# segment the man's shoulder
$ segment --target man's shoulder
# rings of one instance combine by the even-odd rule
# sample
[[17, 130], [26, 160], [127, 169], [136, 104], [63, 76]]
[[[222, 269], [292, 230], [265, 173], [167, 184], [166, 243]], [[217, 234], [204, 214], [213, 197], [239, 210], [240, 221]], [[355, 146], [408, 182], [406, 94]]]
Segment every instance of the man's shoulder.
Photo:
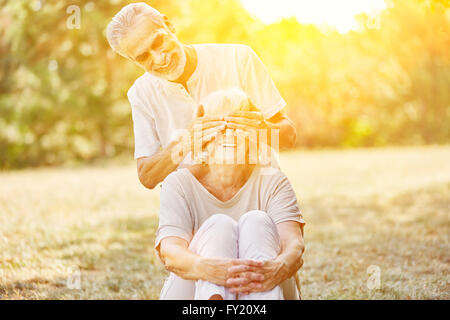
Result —
[[137, 95], [140, 91], [144, 91], [146, 92], [155, 86], [158, 80], [157, 78], [151, 75], [147, 72], [144, 73], [144, 74], [137, 78], [130, 88], [129, 89], [127, 93], [128, 99], [132, 98]]

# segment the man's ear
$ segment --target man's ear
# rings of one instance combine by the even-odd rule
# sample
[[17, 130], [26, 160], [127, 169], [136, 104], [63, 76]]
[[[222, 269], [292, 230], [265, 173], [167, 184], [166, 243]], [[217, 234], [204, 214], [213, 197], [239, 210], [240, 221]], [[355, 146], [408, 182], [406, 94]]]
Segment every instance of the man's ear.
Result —
[[176, 29], [175, 28], [169, 20], [167, 16], [165, 14], [161, 15], [163, 16], [163, 21], [165, 24], [169, 29], [172, 33], [176, 33]]

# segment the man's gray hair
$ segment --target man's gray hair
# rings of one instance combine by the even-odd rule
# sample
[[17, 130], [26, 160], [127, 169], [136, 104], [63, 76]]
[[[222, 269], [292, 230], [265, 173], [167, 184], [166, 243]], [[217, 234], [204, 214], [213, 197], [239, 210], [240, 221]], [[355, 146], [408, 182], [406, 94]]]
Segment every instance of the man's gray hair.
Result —
[[135, 22], [137, 17], [138, 16], [143, 14], [148, 15], [157, 23], [163, 20], [163, 16], [160, 12], [144, 2], [136, 3], [129, 4], [125, 6], [113, 17], [111, 22], [107, 25], [106, 33], [107, 39], [112, 49], [119, 54], [127, 58], [130, 58], [125, 54], [124, 54], [120, 46], [120, 42]]

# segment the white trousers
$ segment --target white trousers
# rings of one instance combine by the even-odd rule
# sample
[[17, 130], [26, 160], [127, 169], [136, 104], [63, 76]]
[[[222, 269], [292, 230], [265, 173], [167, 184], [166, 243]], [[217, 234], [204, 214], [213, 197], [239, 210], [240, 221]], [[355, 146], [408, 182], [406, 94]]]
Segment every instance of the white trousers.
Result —
[[[274, 259], [279, 255], [281, 249], [279, 235], [275, 224], [268, 214], [262, 211], [255, 210], [242, 215], [238, 222], [225, 214], [214, 214], [203, 223], [194, 236], [189, 246], [190, 250], [201, 256], [208, 257], [251, 259], [260, 261]], [[227, 300], [281, 300], [286, 299], [293, 300], [300, 299], [294, 277], [285, 281], [280, 285], [268, 291], [251, 293], [247, 295], [241, 294], [237, 295], [229, 292], [228, 288], [209, 282], [201, 280], [196, 281], [183, 279], [171, 272], [162, 289], [160, 296], [160, 300], [206, 300], [217, 293]]]

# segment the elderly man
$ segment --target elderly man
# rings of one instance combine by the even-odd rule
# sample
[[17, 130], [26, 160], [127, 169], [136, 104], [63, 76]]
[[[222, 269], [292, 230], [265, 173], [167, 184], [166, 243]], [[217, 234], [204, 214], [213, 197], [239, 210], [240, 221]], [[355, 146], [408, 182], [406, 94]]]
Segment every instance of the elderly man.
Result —
[[[177, 39], [174, 28], [167, 17], [145, 3], [133, 3], [122, 8], [111, 21], [107, 28], [107, 38], [113, 50], [135, 63], [147, 72], [137, 79], [127, 93], [131, 105], [135, 139], [135, 154], [140, 182], [146, 187], [152, 189], [168, 175], [182, 164], [190, 164], [179, 157], [180, 161], [173, 161], [174, 150], [191, 150], [194, 139], [194, 130], [196, 124], [201, 124], [201, 133], [195, 136], [203, 146], [210, 141], [226, 127], [236, 129], [266, 128], [279, 130], [279, 148], [290, 147], [295, 143], [296, 133], [293, 124], [282, 112], [286, 104], [260, 60], [250, 47], [243, 45], [219, 44], [184, 45]], [[197, 107], [201, 99], [214, 91], [229, 88], [239, 88], [249, 96], [253, 105], [260, 111], [239, 112], [227, 117], [203, 116]], [[191, 139], [177, 139], [176, 132], [181, 129], [188, 129]]]

